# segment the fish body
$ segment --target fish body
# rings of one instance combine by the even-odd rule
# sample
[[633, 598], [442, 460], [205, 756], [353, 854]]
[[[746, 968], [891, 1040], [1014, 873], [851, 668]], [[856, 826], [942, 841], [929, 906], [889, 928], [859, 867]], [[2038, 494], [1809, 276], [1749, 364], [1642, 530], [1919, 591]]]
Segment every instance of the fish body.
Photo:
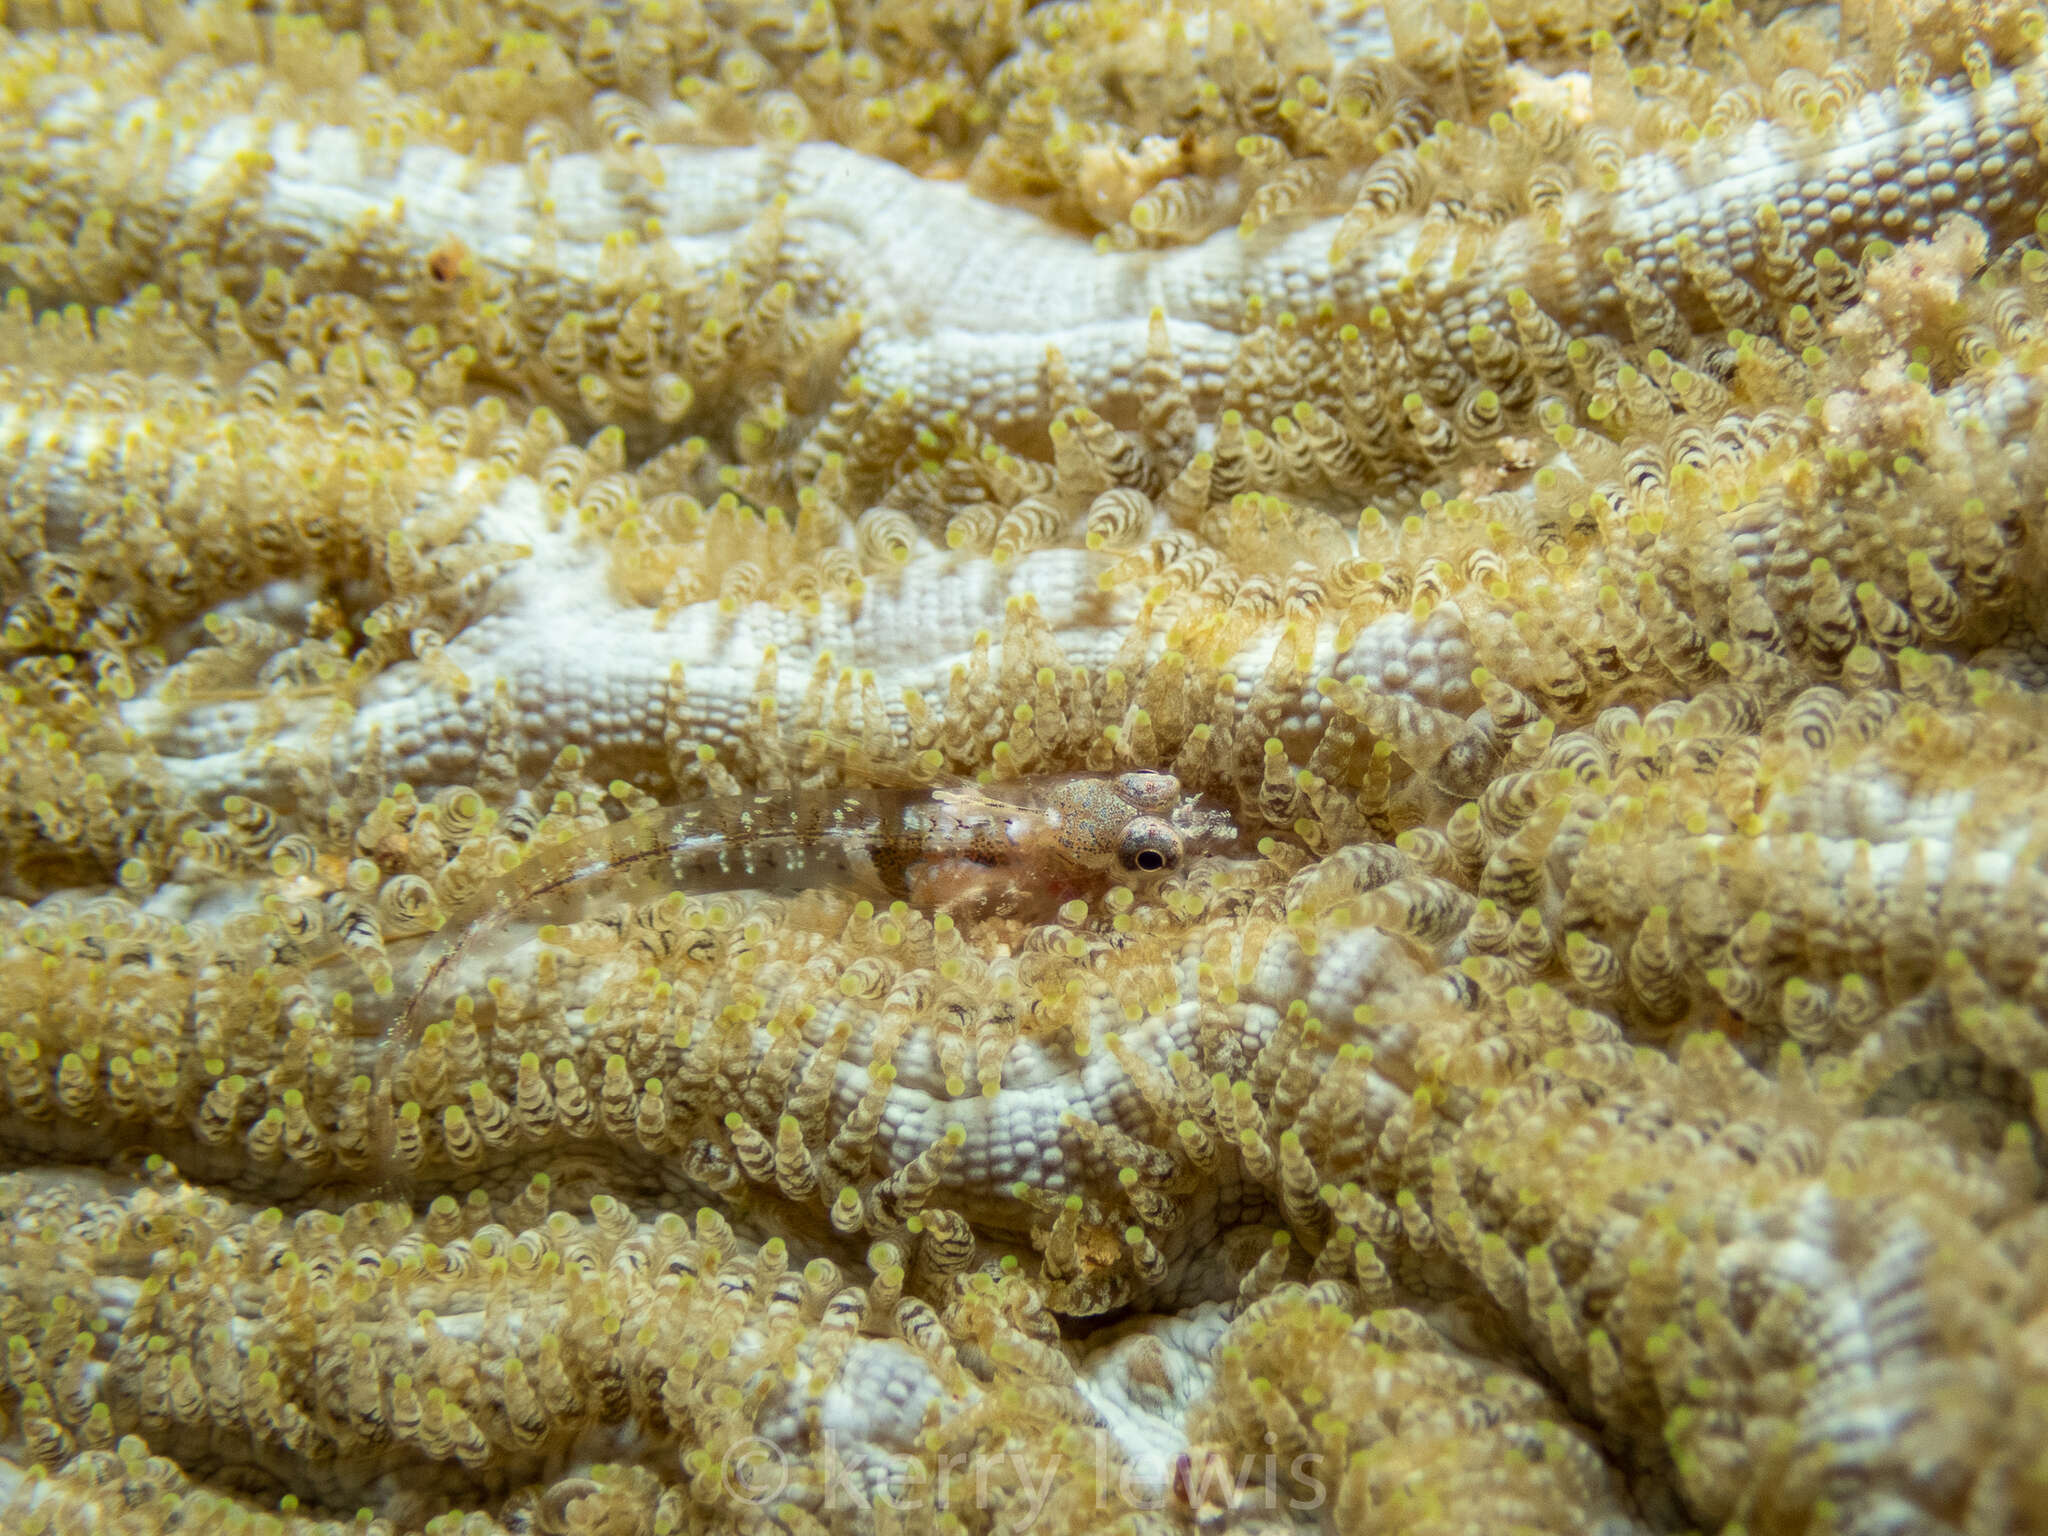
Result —
[[1043, 922], [1064, 903], [1101, 894], [1110, 884], [1147, 885], [1178, 868], [1191, 842], [1202, 848], [1236, 834], [1219, 812], [1198, 808], [1169, 773], [1051, 775], [994, 786], [862, 787], [788, 797], [752, 795], [717, 797], [653, 809], [538, 853], [487, 886], [453, 915], [429, 945], [401, 1036], [408, 1036], [446, 969], [494, 931], [611, 883], [651, 877], [685, 894], [742, 889], [784, 893], [835, 887], [964, 919], [1003, 916]]
[[[793, 797], [751, 796], [719, 797], [651, 810], [530, 858], [481, 900], [508, 913], [570, 886], [631, 871], [653, 874], [675, 889], [691, 893], [738, 889], [791, 893], [824, 886], [853, 889], [870, 896], [937, 908], [948, 906], [931, 888], [932, 873], [941, 866], [971, 864], [988, 871], [1014, 870], [1038, 857], [1037, 846], [1047, 829], [1042, 813], [1027, 805], [985, 801], [947, 791], [861, 788]], [[457, 918], [484, 915], [467, 910]]]

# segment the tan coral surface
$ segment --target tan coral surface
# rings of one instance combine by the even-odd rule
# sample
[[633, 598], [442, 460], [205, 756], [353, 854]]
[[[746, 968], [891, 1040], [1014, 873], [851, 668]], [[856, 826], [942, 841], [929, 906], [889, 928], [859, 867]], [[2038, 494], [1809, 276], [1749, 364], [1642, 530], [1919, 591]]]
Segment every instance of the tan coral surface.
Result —
[[[0, 1529], [33, 1533], [1376, 1531], [2048, 1532], [2048, 566], [2048, 17], [2032, 3], [1523, 0], [747, 4], [708, 0], [23, 0], [0, 31], [0, 1214]], [[712, 893], [611, 879], [475, 948], [401, 1029], [428, 956], [499, 874], [652, 805], [749, 790], [794, 805], [850, 784], [1164, 767], [1235, 815], [1244, 845], [1040, 924], [875, 907], [837, 889]]]

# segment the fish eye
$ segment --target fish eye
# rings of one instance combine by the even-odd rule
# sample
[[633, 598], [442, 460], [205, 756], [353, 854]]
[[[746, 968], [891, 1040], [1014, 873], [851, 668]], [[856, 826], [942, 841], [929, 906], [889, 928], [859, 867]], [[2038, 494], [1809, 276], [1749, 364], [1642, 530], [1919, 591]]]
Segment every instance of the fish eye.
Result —
[[1181, 784], [1173, 774], [1155, 771], [1134, 771], [1120, 774], [1116, 781], [1117, 793], [1130, 805], [1142, 812], [1163, 815], [1173, 809], [1181, 795]]
[[1182, 857], [1182, 840], [1171, 826], [1156, 818], [1140, 817], [1129, 823], [1120, 835], [1117, 852], [1120, 865], [1128, 871], [1149, 874], [1160, 873], [1177, 867]]

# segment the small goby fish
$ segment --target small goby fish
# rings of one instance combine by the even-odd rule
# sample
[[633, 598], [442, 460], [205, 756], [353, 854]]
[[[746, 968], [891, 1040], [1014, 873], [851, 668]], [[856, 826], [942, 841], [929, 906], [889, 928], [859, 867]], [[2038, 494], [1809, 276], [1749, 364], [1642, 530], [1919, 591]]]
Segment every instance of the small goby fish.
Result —
[[1238, 835], [1226, 812], [1185, 795], [1177, 778], [1162, 771], [1034, 777], [997, 786], [918, 788], [869, 787], [791, 799], [761, 796], [722, 797], [651, 810], [537, 854], [489, 885], [450, 917], [424, 954], [424, 970], [395, 1041], [409, 1041], [444, 972], [493, 931], [548, 900], [629, 871], [655, 875], [678, 891], [849, 889], [960, 918], [1003, 916], [1045, 921], [1065, 902], [1097, 896], [1113, 885], [1147, 888], [1181, 867], [1191, 852], [1222, 851]]

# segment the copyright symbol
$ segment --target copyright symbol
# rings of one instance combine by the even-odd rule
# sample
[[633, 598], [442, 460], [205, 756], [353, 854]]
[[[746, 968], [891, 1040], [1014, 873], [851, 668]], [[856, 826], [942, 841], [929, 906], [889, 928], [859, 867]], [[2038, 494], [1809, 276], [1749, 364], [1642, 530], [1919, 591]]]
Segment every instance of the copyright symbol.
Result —
[[722, 1489], [730, 1496], [744, 1503], [760, 1506], [777, 1499], [788, 1486], [789, 1476], [782, 1452], [775, 1444], [759, 1436], [748, 1436], [736, 1442], [724, 1454], [719, 1463]]

